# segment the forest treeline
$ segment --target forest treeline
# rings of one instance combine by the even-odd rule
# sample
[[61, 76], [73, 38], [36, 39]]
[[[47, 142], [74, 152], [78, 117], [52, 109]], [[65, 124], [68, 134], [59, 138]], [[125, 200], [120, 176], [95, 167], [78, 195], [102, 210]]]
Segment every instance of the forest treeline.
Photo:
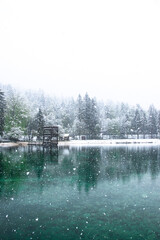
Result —
[[62, 99], [46, 95], [41, 91], [36, 92], [28, 91], [22, 93], [15, 90], [10, 86], [1, 86], [0, 93], [0, 135], [4, 138], [15, 139], [19, 139], [23, 136], [30, 139], [34, 137], [41, 138], [42, 134], [43, 126], [49, 126], [58, 125], [60, 134], [69, 134], [74, 139], [84, 136], [88, 139], [97, 139], [102, 138], [102, 134], [109, 135], [114, 138], [126, 138], [130, 135], [135, 136], [135, 134], [138, 139], [141, 134], [144, 138], [149, 135], [151, 138], [160, 136], [160, 111], [155, 108], [153, 104], [149, 106], [148, 110], [144, 110], [140, 105], [132, 106], [126, 103], [120, 103], [97, 101], [96, 98], [91, 98], [87, 93], [83, 96], [79, 95], [76, 100], [72, 98], [68, 98]]

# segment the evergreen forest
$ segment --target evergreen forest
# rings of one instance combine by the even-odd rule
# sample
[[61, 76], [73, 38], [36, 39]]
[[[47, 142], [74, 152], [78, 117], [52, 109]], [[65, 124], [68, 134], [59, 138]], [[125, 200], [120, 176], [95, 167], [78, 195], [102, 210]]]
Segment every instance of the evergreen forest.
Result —
[[35, 137], [41, 140], [44, 126], [59, 126], [59, 134], [69, 134], [71, 139], [81, 139], [83, 135], [87, 139], [118, 138], [157, 138], [160, 134], [160, 110], [156, 109], [154, 105], [150, 105], [148, 109], [143, 109], [140, 105], [132, 106], [126, 103], [121, 102], [116, 103], [111, 101], [106, 102], [97, 100], [95, 98], [91, 98], [87, 92], [84, 96], [79, 95], [76, 99], [72, 98], [61, 98], [48, 96], [41, 90], [35, 92], [30, 90], [22, 92], [16, 90], [9, 85], [5, 86], [0, 84], [0, 136], [4, 138], [12, 140], [25, 139], [31, 140]]

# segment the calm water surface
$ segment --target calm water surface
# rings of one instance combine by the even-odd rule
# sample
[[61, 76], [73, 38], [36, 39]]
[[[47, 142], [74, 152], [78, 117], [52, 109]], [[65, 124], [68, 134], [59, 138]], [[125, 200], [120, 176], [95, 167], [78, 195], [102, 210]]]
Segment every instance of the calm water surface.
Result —
[[93, 239], [98, 240], [105, 239], [116, 240], [160, 240], [160, 148], [156, 146], [103, 147], [78, 147], [66, 148], [62, 147], [52, 152], [38, 148], [0, 149], [0, 239], [4, 240], [35, 239], [49, 240], [47, 239], [60, 240]]

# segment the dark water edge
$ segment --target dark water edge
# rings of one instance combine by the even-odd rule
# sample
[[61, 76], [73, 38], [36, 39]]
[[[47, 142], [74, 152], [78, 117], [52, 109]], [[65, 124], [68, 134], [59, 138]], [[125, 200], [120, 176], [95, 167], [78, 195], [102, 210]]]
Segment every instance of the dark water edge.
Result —
[[123, 146], [113, 147], [103, 146], [85, 147], [60, 147], [51, 151], [36, 147], [23, 147], [11, 149], [2, 149], [0, 152], [0, 239], [90, 239], [95, 239], [126, 240], [130, 239], [137, 240], [160, 240], [160, 148], [157, 146]]

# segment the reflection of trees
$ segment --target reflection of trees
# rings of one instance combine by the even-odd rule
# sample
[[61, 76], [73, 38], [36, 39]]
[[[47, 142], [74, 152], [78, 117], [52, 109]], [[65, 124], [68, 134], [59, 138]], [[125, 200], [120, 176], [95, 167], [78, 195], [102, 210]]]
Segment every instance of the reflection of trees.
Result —
[[95, 187], [96, 186], [98, 177], [100, 173], [100, 168], [99, 164], [100, 158], [100, 148], [84, 148], [77, 154], [78, 168], [77, 172], [78, 174], [78, 182], [77, 180], [78, 189], [81, 190], [84, 185], [84, 187], [86, 192], [88, 192], [90, 189]]
[[38, 179], [40, 179], [42, 175], [44, 167], [44, 154], [42, 150], [38, 150], [35, 152], [36, 151], [31, 151], [28, 153], [28, 157], [27, 157], [29, 162], [32, 167], [33, 165], [34, 171], [35, 172]]
[[158, 148], [154, 147], [151, 147], [147, 148], [138, 148], [135, 152], [133, 149], [130, 153], [131, 163], [132, 164], [131, 166], [132, 172], [136, 174], [138, 176], [145, 173], [150, 172], [152, 177], [156, 177], [160, 170], [160, 160], [158, 157]]
[[[2, 178], [4, 173], [4, 169], [3, 171], [4, 168], [3, 165], [3, 154], [4, 153], [0, 152], [0, 181]], [[4, 181], [1, 181], [0, 184], [0, 196], [2, 192], [2, 190], [4, 187], [4, 183], [5, 185]]]
[[150, 161], [151, 163], [150, 170], [152, 178], [157, 178], [155, 177], [159, 174], [160, 170], [160, 154], [159, 156], [160, 149], [150, 148], [152, 149], [147, 150], [149, 151]]
[[131, 177], [131, 176], [136, 175], [137, 175], [139, 179], [144, 174], [148, 172], [151, 173], [152, 178], [154, 178], [159, 174], [160, 170], [160, 164], [159, 149], [155, 147], [144, 147], [131, 148], [125, 147], [121, 147], [119, 148], [107, 148], [102, 151], [103, 166], [105, 169], [105, 177], [109, 180], [118, 179], [116, 180], [121, 179], [124, 181]]
[[23, 176], [26, 169], [26, 163], [23, 153], [17, 151], [17, 149], [9, 149], [2, 151], [0, 154], [0, 195], [3, 194], [3, 196], [11, 196], [16, 193], [19, 186], [21, 177]]
[[[31, 177], [36, 174], [37, 178], [39, 179], [43, 176], [44, 166], [46, 164], [57, 164], [58, 162], [58, 149], [53, 149], [53, 151], [41, 149], [35, 148], [36, 149], [26, 148], [20, 148], [18, 149], [14, 148], [10, 148], [12, 149], [7, 149], [0, 152], [0, 194], [5, 188], [5, 192], [12, 195], [12, 191], [16, 192], [18, 187], [21, 182], [21, 178], [23, 180], [28, 178], [28, 172]], [[5, 181], [6, 179], [10, 181]]]
[[63, 174], [68, 175], [72, 175], [74, 172], [73, 167], [74, 169], [74, 165], [72, 159], [72, 155], [68, 156], [64, 156], [63, 160], [61, 164], [61, 169], [63, 170]]
[[57, 148], [52, 150], [52, 152], [50, 149], [46, 150], [42, 148], [32, 149], [34, 148], [19, 149], [15, 149], [11, 148], [13, 149], [8, 149], [2, 152], [0, 152], [0, 178], [9, 178], [13, 179], [16, 178], [16, 179], [26, 175], [26, 172], [33, 172], [33, 168], [38, 178], [40, 178], [43, 172], [44, 166], [44, 164], [48, 163], [57, 164], [58, 162], [58, 150]]
[[94, 188], [97, 184], [98, 180], [109, 180], [107, 181], [118, 180], [127, 181], [133, 176], [137, 176], [141, 178], [143, 174], [148, 173], [154, 178], [160, 173], [160, 151], [158, 147], [139, 147], [135, 148], [127, 147], [100, 147], [96, 148], [94, 147], [68, 148], [68, 149], [61, 147], [62, 148], [52, 150], [40, 148], [8, 149], [0, 152], [0, 195], [2, 192], [11, 193], [17, 191], [18, 187], [21, 183], [21, 179], [34, 178], [39, 179], [38, 184], [45, 186], [46, 182], [52, 181], [56, 178], [67, 180], [69, 184], [74, 185], [76, 184], [80, 192], [83, 188], [87, 192], [92, 188]]
[[30, 165], [30, 166], [34, 168], [34, 172], [35, 172], [38, 179], [40, 179], [43, 173], [44, 167], [44, 165], [48, 163], [57, 164], [58, 162], [58, 150], [57, 148], [53, 149], [47, 148], [49, 149], [45, 149], [41, 147], [37, 148], [35, 152], [35, 149], [31, 147], [28, 150], [27, 154], [27, 158]]
[[9, 149], [6, 151], [1, 152], [0, 156], [0, 178], [9, 179], [7, 178], [15, 179], [13, 178], [18, 178], [22, 175], [26, 168], [26, 162], [24, 158], [24, 154], [20, 152], [21, 153], [17, 152], [17, 149]]
[[66, 176], [70, 178], [69, 184], [74, 185], [76, 184], [80, 192], [81, 191], [83, 187], [87, 193], [90, 189], [95, 187], [97, 183], [99, 174], [100, 174], [100, 158], [101, 160], [100, 152], [100, 148], [96, 148], [82, 147], [83, 148], [76, 147], [69, 149], [67, 154], [65, 154], [66, 147], [61, 147], [59, 150], [59, 158], [61, 159], [59, 169], [60, 173], [59, 174], [62, 178], [62, 176]]

